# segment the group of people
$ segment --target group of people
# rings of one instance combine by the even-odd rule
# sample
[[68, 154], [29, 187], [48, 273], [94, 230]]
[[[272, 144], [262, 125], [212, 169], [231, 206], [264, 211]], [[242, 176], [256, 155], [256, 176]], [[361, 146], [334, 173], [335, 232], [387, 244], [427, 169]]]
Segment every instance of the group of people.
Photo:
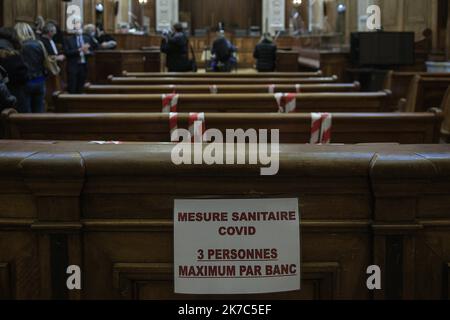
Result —
[[[189, 43], [189, 39], [179, 22], [173, 26], [172, 32], [167, 32], [163, 34], [163, 38], [161, 46], [161, 51], [167, 55], [167, 59], [166, 64], [169, 72], [185, 72], [196, 71], [195, 57], [189, 58], [189, 50], [194, 55], [193, 50]], [[212, 59], [211, 60], [210, 69], [215, 72], [231, 72], [237, 65], [236, 53], [238, 49], [227, 39], [223, 30], [220, 30], [217, 37], [213, 43], [211, 50]], [[256, 69], [260, 72], [275, 72], [276, 64], [277, 47], [269, 33], [266, 33], [262, 38], [255, 48], [253, 56], [257, 60]]]
[[72, 93], [81, 93], [87, 78], [89, 57], [93, 55], [95, 50], [104, 49], [114, 49], [117, 45], [116, 41], [110, 36], [105, 33], [101, 25], [87, 25], [82, 29], [81, 18], [77, 22], [77, 26], [74, 33], [65, 38], [55, 21], [45, 21], [39, 17], [34, 27], [26, 23], [17, 23], [14, 28], [8, 27], [0, 27], [0, 109], [14, 108], [21, 113], [40, 113], [45, 112], [46, 83], [50, 77], [55, 76], [55, 68], [50, 68], [50, 64], [59, 64], [66, 60], [67, 78], [67, 92]]

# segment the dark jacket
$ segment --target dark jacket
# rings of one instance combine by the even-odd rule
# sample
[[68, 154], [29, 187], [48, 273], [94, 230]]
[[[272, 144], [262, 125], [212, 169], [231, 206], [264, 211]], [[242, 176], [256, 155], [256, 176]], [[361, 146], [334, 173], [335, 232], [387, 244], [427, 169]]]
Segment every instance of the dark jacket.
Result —
[[161, 51], [167, 55], [167, 66], [170, 72], [186, 72], [192, 70], [192, 66], [189, 60], [188, 53], [188, 49], [189, 41], [187, 36], [183, 33], [175, 33], [162, 41], [161, 47]]
[[[48, 55], [52, 56], [56, 56], [57, 54], [57, 52], [55, 52], [51, 44], [50, 40], [46, 37], [41, 37], [40, 40], [44, 45], [45, 49], [46, 48]], [[56, 42], [54, 42], [55, 44], [56, 47]]]
[[16, 106], [17, 101], [16, 97], [12, 96], [8, 88], [4, 82], [0, 80], [0, 112], [4, 110], [4, 109], [13, 108]]
[[233, 56], [233, 54], [236, 50], [236, 48], [232, 45], [230, 41], [223, 37], [220, 37], [213, 42], [213, 46], [211, 52], [214, 56], [215, 55], [217, 60], [224, 63], [228, 62]]
[[257, 61], [256, 67], [259, 72], [271, 72], [275, 71], [276, 66], [277, 46], [271, 42], [267, 40], [263, 40], [263, 41], [259, 43], [256, 47], [254, 51], [254, 57]]
[[10, 92], [6, 84], [9, 80], [9, 78], [8, 74], [4, 68], [0, 66], [0, 112], [8, 108], [12, 108], [16, 106], [17, 100]]
[[[79, 50], [77, 39], [77, 35], [70, 35], [64, 42], [64, 53], [67, 59], [68, 68], [75, 67], [80, 63], [81, 56]], [[91, 46], [88, 54], [85, 54], [86, 64], [89, 57], [93, 55], [94, 45], [90, 36], [86, 35], [82, 35], [85, 44], [90, 44]]]
[[10, 90], [19, 87], [23, 87], [27, 83], [28, 79], [28, 69], [21, 55], [18, 51], [14, 50], [11, 43], [5, 39], [0, 39], [0, 66], [4, 68], [8, 75], [9, 81], [7, 85]]
[[23, 43], [22, 53], [24, 61], [28, 69], [28, 76], [29, 80], [45, 76], [46, 75], [45, 62], [45, 57], [43, 49], [41, 45], [38, 40], [28, 40]]
[[100, 44], [95, 36], [92, 36], [87, 34], [86, 36], [89, 38], [89, 42], [88, 43], [90, 44], [92, 51], [96, 51], [100, 49]]
[[[114, 38], [110, 35], [105, 33], [95, 39], [98, 41], [98, 42], [100, 46], [100, 49], [102, 49], [101, 46], [102, 43], [113, 41], [117, 43], [115, 38]], [[115, 46], [107, 49], [110, 50], [116, 49], [117, 45]]]

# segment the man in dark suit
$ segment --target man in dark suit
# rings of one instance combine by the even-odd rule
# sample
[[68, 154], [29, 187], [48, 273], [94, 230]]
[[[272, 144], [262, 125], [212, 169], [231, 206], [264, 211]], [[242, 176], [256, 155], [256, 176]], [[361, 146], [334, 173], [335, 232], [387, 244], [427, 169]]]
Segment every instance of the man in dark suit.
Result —
[[57, 28], [53, 23], [47, 22], [49, 23], [46, 23], [42, 30], [42, 34], [40, 40], [44, 45], [46, 49], [49, 56], [53, 56], [56, 57], [56, 61], [61, 62], [65, 59], [64, 55], [60, 54], [58, 50], [57, 46], [54, 40], [54, 38], [57, 33]]
[[188, 57], [189, 39], [183, 31], [183, 27], [180, 23], [176, 23], [173, 27], [174, 31], [172, 34], [164, 34], [163, 39], [161, 45], [161, 51], [167, 55], [167, 60], [166, 62], [169, 72], [186, 72], [193, 71], [193, 66]]
[[82, 31], [81, 22], [76, 24], [75, 33], [67, 38], [64, 45], [64, 52], [67, 59], [68, 85], [68, 92], [73, 94], [82, 93], [87, 78], [88, 70], [88, 58], [93, 55], [91, 40], [88, 35], [84, 35]]

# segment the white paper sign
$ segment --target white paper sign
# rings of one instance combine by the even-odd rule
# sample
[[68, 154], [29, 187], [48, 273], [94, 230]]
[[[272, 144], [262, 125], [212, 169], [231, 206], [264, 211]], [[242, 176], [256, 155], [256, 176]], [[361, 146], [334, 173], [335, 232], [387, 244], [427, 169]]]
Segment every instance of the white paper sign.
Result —
[[175, 200], [174, 217], [174, 269], [175, 293], [186, 294], [252, 294], [300, 290], [300, 221], [298, 209], [298, 199], [221, 199], [219, 200]]

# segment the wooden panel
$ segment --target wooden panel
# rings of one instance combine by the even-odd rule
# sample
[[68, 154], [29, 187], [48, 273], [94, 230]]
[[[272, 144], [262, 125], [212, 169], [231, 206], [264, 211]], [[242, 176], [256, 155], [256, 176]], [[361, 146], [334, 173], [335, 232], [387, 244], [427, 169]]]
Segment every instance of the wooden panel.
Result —
[[200, 28], [217, 28], [219, 21], [224, 21], [226, 30], [239, 29], [247, 29], [251, 26], [261, 26], [262, 8], [262, 0], [248, 0], [244, 1], [238, 0], [217, 0], [213, 1], [207, 0], [179, 0], [179, 8], [180, 12], [185, 12], [190, 13], [192, 24], [192, 30]]
[[115, 263], [113, 266], [113, 279], [114, 287], [123, 299], [145, 300], [164, 299], [199, 299], [203, 300], [212, 299], [236, 299], [240, 300], [257, 299], [310, 299], [333, 299], [337, 298], [337, 288], [340, 264], [333, 262], [318, 262], [314, 263], [306, 263], [302, 264], [302, 277], [301, 290], [294, 292], [270, 294], [250, 295], [241, 295], [225, 296], [217, 295], [212, 297], [205, 295], [178, 295], [174, 294], [173, 274], [173, 265], [165, 263], [138, 263], [134, 264], [130, 263]]
[[450, 257], [450, 249], [449, 245], [450, 241], [448, 225], [437, 222], [427, 224], [427, 228], [418, 238], [416, 242], [416, 268], [415, 279], [416, 285], [421, 289], [416, 291], [415, 299], [450, 299], [450, 292], [448, 288], [450, 271], [449, 265]]
[[[62, 295], [74, 299], [173, 298], [170, 272], [173, 261], [173, 198], [265, 198], [287, 194], [300, 199], [303, 291], [283, 295], [271, 295], [267, 298], [370, 299], [396, 298], [405, 299], [447, 299], [450, 252], [450, 196], [450, 148], [446, 145], [417, 146], [387, 145], [338, 146], [280, 145], [280, 173], [272, 177], [260, 176], [259, 167], [247, 165], [207, 166], [200, 176], [197, 165], [176, 166], [171, 161], [172, 144], [144, 144], [96, 145], [78, 142], [0, 141], [0, 179], [18, 194], [25, 195], [31, 192], [38, 211], [37, 217], [25, 218], [20, 207], [17, 218], [0, 218], [0, 292], [9, 286], [7, 293], [18, 299], [54, 297], [62, 271], [54, 263], [63, 252], [68, 262], [83, 266], [83, 290], [77, 295], [61, 291]], [[366, 267], [372, 264], [382, 265], [383, 288], [372, 294], [366, 287]], [[61, 251], [53, 245], [57, 239], [65, 239]], [[9, 188], [0, 189], [2, 196], [10, 194]]]
[[[138, 115], [124, 113], [120, 114], [79, 114], [27, 115], [13, 114], [8, 118], [4, 116], [5, 128], [8, 133], [7, 138], [21, 139], [74, 140], [135, 141], [158, 142], [170, 142], [169, 115], [165, 114], [144, 114]], [[357, 114], [332, 114], [333, 124], [331, 139], [332, 143], [379, 143], [383, 142], [412, 143], [438, 143], [442, 117], [440, 113], [420, 113], [408, 114], [379, 114], [375, 115]], [[279, 143], [307, 143], [310, 139], [310, 130], [311, 116], [307, 114], [266, 114], [262, 115], [252, 114], [214, 114], [208, 113], [205, 117], [206, 128], [213, 128], [225, 134], [227, 129], [279, 129]], [[178, 128], [188, 129], [188, 114], [179, 113], [177, 121]]]
[[[108, 113], [115, 112], [158, 112], [162, 111], [161, 95], [77, 95], [61, 94], [55, 97], [55, 110], [60, 113], [89, 113], [104, 112]], [[262, 112], [279, 113], [279, 107], [276, 100], [272, 94], [181, 94], [178, 101], [177, 112], [213, 112], [258, 113]], [[296, 104], [302, 108], [295, 109], [296, 112], [385, 112], [390, 94], [386, 91], [377, 93], [336, 93], [332, 94], [308, 93], [296, 95]]]
[[112, 50], [107, 51], [98, 51], [94, 57], [95, 72], [93, 72], [93, 81], [97, 83], [107, 83], [107, 79], [109, 75], [120, 76], [124, 70], [135, 72], [155, 72], [160, 71], [160, 51], [140, 51], [136, 50], [132, 51]]
[[50, 20], [49, 19], [57, 21], [58, 23], [60, 22], [61, 12], [61, 6], [62, 2], [59, 0], [46, 0], [45, 3], [45, 12], [44, 16], [46, 20]]
[[401, 5], [400, 1], [394, 0], [380, 0], [380, 7], [382, 7], [382, 23], [383, 27], [387, 30], [393, 31], [395, 30], [399, 31], [401, 28], [401, 22], [399, 19], [399, 15], [401, 11]]
[[18, 21], [33, 23], [35, 20], [36, 15], [37, 11], [37, 0], [15, 0], [14, 3], [14, 12], [15, 22], [20, 22]]
[[12, 293], [11, 282], [11, 275], [9, 265], [8, 263], [1, 263], [0, 261], [0, 298], [1, 300], [12, 299], [13, 295]]
[[[267, 85], [217, 85], [215, 88], [217, 89], [217, 93], [267, 93], [272, 91], [275, 92], [296, 92], [309, 93], [318, 92], [316, 93], [325, 92], [331, 93], [334, 92], [358, 92], [360, 88], [359, 83], [355, 81], [355, 83], [344, 84], [340, 83], [323, 85], [320, 84], [316, 85], [312, 84], [308, 85], [279, 85], [275, 86]], [[158, 86], [146, 85], [133, 86], [123, 85], [97, 85], [87, 84], [85, 87], [85, 93], [98, 94], [157, 94], [177, 92], [181, 94], [196, 93], [211, 93], [211, 87], [207, 85], [183, 85], [179, 86], [163, 85]]]
[[418, 0], [410, 1], [404, 0], [405, 11], [404, 14], [405, 19], [404, 22], [404, 30], [408, 30], [415, 31], [416, 37], [421, 35], [422, 31], [430, 26], [431, 14], [431, 1], [427, 0]]
[[247, 85], [254, 84], [260, 84], [264, 85], [273, 84], [318, 84], [333, 83], [337, 81], [337, 76], [325, 77], [304, 77], [296, 78], [290, 77], [284, 78], [274, 77], [260, 78], [251, 76], [246, 78], [245, 76], [239, 77], [228, 76], [222, 77], [196, 77], [195, 78], [189, 77], [185, 78], [181, 77], [169, 78], [171, 77], [154, 78], [138, 77], [140, 78], [117, 77], [110, 78], [110, 83], [115, 84], [143, 85], [154, 84], [152, 85], [161, 84], [169, 85], [174, 84], [178, 85], [181, 84], [188, 85], [201, 84], [205, 85], [216, 84], [243, 84]]
[[54, 20], [61, 24], [62, 20], [62, 9], [63, 3], [59, 0], [2, 0], [2, 9], [0, 13], [2, 17], [5, 26], [14, 26], [18, 22], [26, 22], [33, 25], [37, 16], [41, 16], [45, 19], [49, 19]]
[[95, 7], [96, 1], [94, 0], [84, 0], [83, 5], [83, 15], [84, 15], [83, 19], [83, 23], [86, 24], [95, 24], [96, 20], [95, 19]]
[[[22, 219], [0, 219], [0, 262], [0, 279], [0, 298], [5, 299], [9, 298], [12, 299], [35, 299], [39, 297], [39, 265], [37, 249], [37, 238], [30, 232], [30, 226], [31, 220]], [[24, 229], [29, 231], [20, 230]]]

